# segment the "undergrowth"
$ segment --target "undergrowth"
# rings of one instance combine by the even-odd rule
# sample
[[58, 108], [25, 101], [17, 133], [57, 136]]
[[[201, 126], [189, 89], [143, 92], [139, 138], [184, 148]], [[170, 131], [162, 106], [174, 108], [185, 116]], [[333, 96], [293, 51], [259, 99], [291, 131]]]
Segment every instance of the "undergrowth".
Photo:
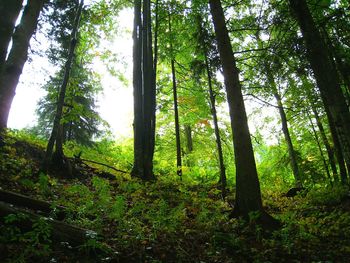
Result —
[[[264, 205], [268, 213], [282, 222], [282, 227], [275, 231], [267, 231], [254, 223], [256, 215], [251, 213], [251, 219], [248, 223], [239, 219], [229, 219], [232, 208], [229, 203], [221, 200], [220, 191], [213, 178], [209, 180], [195, 180], [188, 177], [181, 181], [174, 175], [170, 174], [158, 177], [156, 182], [143, 182], [132, 178], [127, 174], [115, 172], [97, 165], [95, 167], [115, 174], [115, 180], [108, 180], [95, 176], [80, 178], [61, 178], [51, 174], [39, 173], [39, 164], [36, 159], [27, 158], [29, 147], [15, 148], [15, 141], [24, 141], [30, 146], [42, 148], [43, 144], [36, 139], [16, 133], [5, 139], [9, 144], [0, 150], [0, 188], [10, 190], [52, 202], [53, 206], [65, 206], [68, 215], [64, 222], [90, 230], [94, 237], [78, 250], [86, 255], [83, 260], [90, 262], [102, 261], [110, 262], [271, 262], [346, 262], [350, 255], [350, 201], [347, 188], [339, 186], [330, 187], [322, 186], [311, 188], [306, 192], [292, 198], [282, 197], [282, 190], [263, 188]], [[32, 229], [24, 232], [17, 228], [16, 221], [21, 219], [22, 214], [15, 214], [4, 218], [0, 227], [0, 259], [9, 262], [26, 262], [34, 260], [40, 262], [74, 262], [80, 258], [69, 244], [56, 244], [50, 235], [51, 231], [44, 219], [34, 223]], [[66, 145], [67, 154], [72, 156], [80, 151], [88, 158], [127, 170], [130, 169], [130, 156], [124, 154], [126, 149], [103, 141], [92, 148], [81, 148], [73, 143]], [[234, 187], [230, 185], [228, 200], [234, 200]], [[92, 259], [91, 253], [99, 254]]]

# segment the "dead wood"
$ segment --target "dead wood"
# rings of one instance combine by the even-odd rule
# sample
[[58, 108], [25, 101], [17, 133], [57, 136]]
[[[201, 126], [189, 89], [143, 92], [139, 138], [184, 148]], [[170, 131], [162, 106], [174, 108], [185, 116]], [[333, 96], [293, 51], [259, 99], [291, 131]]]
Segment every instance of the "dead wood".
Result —
[[40, 211], [48, 215], [53, 216], [58, 220], [63, 220], [66, 216], [65, 208], [62, 206], [53, 206], [51, 203], [40, 200], [35, 199], [13, 192], [0, 189], [0, 201], [1, 201], [14, 205], [22, 207], [31, 209], [36, 211]]
[[[47, 218], [47, 222], [51, 227], [51, 237], [54, 242], [67, 242], [73, 246], [80, 246], [85, 244], [91, 237], [90, 233], [94, 233], [94, 232], [74, 226], [65, 223], [60, 221], [54, 220]], [[42, 217], [26, 210], [14, 207], [4, 202], [0, 202], [0, 219], [11, 214], [21, 213], [27, 216], [27, 218], [15, 223], [17, 227], [25, 231], [32, 229], [32, 224], [37, 221]]]

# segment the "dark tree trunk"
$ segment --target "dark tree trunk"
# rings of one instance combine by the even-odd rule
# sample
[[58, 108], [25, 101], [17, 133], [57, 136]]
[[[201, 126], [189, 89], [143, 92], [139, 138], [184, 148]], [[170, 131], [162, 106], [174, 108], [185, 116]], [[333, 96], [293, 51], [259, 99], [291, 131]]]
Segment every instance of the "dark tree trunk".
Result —
[[185, 124], [184, 127], [185, 134], [186, 140], [187, 153], [191, 153], [193, 150], [193, 146], [192, 131], [191, 126], [189, 124]]
[[333, 175], [335, 181], [339, 181], [338, 178], [338, 174], [334, 157], [334, 152], [331, 146], [327, 137], [322, 123], [319, 115], [317, 111], [313, 102], [311, 102], [311, 106], [316, 122], [323, 144], [325, 145], [328, 157], [329, 163], [330, 164]]
[[156, 103], [155, 78], [155, 68], [153, 64], [151, 24], [151, 19], [150, 0], [141, 1], [135, 0], [134, 7], [134, 29], [133, 36], [134, 40], [133, 55], [133, 62], [134, 66], [133, 73], [134, 99], [134, 163], [131, 175], [147, 180], [154, 179], [153, 168], [153, 160], [155, 141], [155, 107]]
[[[318, 134], [317, 133], [313, 122], [307, 109], [306, 115], [307, 114], [309, 121], [310, 124], [313, 132], [314, 137], [318, 147], [324, 167], [325, 171], [326, 171], [327, 177], [331, 185], [332, 185], [333, 182], [332, 181], [328, 166], [327, 162], [322, 149]], [[333, 177], [334, 179], [334, 176]]]
[[177, 158], [177, 174], [178, 176], [182, 176], [182, 163], [181, 150], [180, 133], [179, 116], [178, 111], [177, 92], [176, 78], [175, 67], [175, 63], [173, 58], [171, 61], [172, 74], [173, 92], [174, 109], [175, 123], [176, 148]]
[[333, 118], [327, 105], [325, 105], [325, 109], [328, 120], [330, 130], [332, 138], [334, 145], [335, 156], [336, 156], [339, 168], [341, 181], [344, 185], [347, 181], [347, 172], [345, 164], [345, 161], [342, 149], [341, 143], [339, 139], [338, 135]]
[[12, 41], [13, 39], [12, 46], [7, 59], [0, 73], [0, 130], [6, 128], [10, 109], [15, 93], [18, 82], [28, 55], [29, 42], [37, 26], [38, 19], [40, 12], [42, 9], [44, 0], [38, 0], [36, 1], [29, 1], [25, 7], [23, 13], [20, 23], [16, 28], [13, 34]]
[[220, 58], [222, 64], [224, 79], [229, 107], [232, 130], [234, 137], [234, 145], [236, 172], [236, 195], [235, 206], [233, 216], [242, 216], [249, 219], [249, 213], [255, 211], [260, 212], [262, 220], [272, 222], [273, 220], [263, 209], [262, 204], [260, 187], [256, 167], [252, 145], [249, 131], [248, 124], [237, 67], [231, 44], [225, 22], [224, 15], [220, 0], [209, 0], [210, 8], [213, 20]]
[[55, 159], [61, 163], [56, 163], [59, 165], [63, 164], [63, 160], [64, 158], [63, 154], [62, 141], [62, 131], [61, 122], [66, 90], [69, 80], [71, 68], [74, 56], [75, 48], [77, 44], [77, 35], [82, 9], [84, 4], [84, 0], [81, 0], [79, 4], [74, 22], [73, 28], [71, 34], [71, 41], [69, 49], [68, 57], [66, 62], [65, 67], [64, 77], [60, 88], [56, 111], [52, 131], [48, 142], [44, 164], [44, 169], [47, 170], [52, 160], [52, 155], [55, 142], [56, 142], [56, 146]]
[[179, 115], [178, 110], [177, 89], [176, 75], [175, 62], [175, 57], [173, 49], [172, 40], [172, 33], [171, 20], [171, 16], [169, 12], [168, 17], [168, 26], [170, 37], [170, 41], [171, 63], [172, 76], [173, 98], [174, 107], [175, 129], [176, 142], [177, 164], [177, 175], [181, 177], [182, 175], [182, 164], [181, 147], [180, 134]]
[[[312, 112], [316, 121], [317, 126], [319, 130], [322, 141], [326, 148], [327, 153], [330, 166], [332, 170], [333, 176], [335, 182], [339, 182], [338, 173], [336, 165], [335, 156], [336, 155], [338, 160], [341, 175], [345, 173], [346, 178], [346, 170], [344, 160], [341, 151], [338, 139], [337, 138], [336, 130], [329, 125], [331, 134], [334, 144], [334, 149], [332, 148], [327, 136], [316, 106], [317, 100], [318, 102], [318, 97], [316, 96], [317, 92], [312, 88], [307, 87], [312, 87], [308, 81], [306, 77], [307, 73], [303, 72], [300, 77], [306, 91], [306, 94], [310, 104]], [[329, 124], [332, 119], [326, 104], [324, 107], [327, 117]]]
[[0, 72], [5, 62], [8, 49], [14, 30], [16, 21], [22, 7], [23, 0], [4, 0], [0, 2]]
[[350, 114], [343, 94], [341, 89], [339, 80], [330, 55], [329, 55], [327, 47], [318, 30], [313, 19], [307, 4], [306, 0], [289, 0], [291, 7], [295, 14], [303, 35], [307, 50], [310, 63], [312, 69], [324, 103], [328, 105], [330, 114], [333, 119], [338, 137], [341, 143], [345, 159], [350, 161]]
[[142, 48], [141, 26], [141, 0], [135, 0], [134, 5], [134, 18], [133, 41], [133, 89], [134, 95], [134, 121], [133, 125], [134, 131], [134, 162], [133, 166], [132, 175], [137, 176], [142, 178], [144, 173], [143, 170], [144, 153], [143, 140], [143, 114], [142, 91], [142, 71], [141, 67], [142, 59]]
[[218, 121], [215, 103], [215, 97], [212, 86], [212, 77], [209, 63], [206, 50], [205, 49], [204, 54], [205, 58], [206, 70], [208, 81], [209, 94], [211, 107], [211, 111], [213, 119], [214, 125], [214, 130], [216, 139], [216, 143], [218, 152], [219, 162], [220, 174], [220, 178], [219, 182], [221, 186], [222, 198], [225, 199], [226, 195], [226, 187], [227, 183], [225, 166], [224, 163], [221, 139], [218, 123]]

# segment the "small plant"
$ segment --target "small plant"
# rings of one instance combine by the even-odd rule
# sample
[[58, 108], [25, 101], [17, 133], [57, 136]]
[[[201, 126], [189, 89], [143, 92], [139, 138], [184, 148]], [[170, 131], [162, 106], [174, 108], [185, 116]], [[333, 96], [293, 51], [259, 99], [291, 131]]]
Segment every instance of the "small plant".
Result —
[[26, 260], [44, 257], [48, 257], [51, 252], [51, 227], [46, 218], [41, 217], [33, 222], [31, 230], [23, 233], [15, 224], [19, 223], [24, 220], [29, 220], [28, 216], [19, 212], [18, 214], [10, 214], [4, 218], [4, 225], [0, 227], [0, 231], [1, 235], [0, 242], [6, 244], [13, 244], [19, 249], [14, 251], [15, 254], [10, 254], [11, 262], [26, 262]]

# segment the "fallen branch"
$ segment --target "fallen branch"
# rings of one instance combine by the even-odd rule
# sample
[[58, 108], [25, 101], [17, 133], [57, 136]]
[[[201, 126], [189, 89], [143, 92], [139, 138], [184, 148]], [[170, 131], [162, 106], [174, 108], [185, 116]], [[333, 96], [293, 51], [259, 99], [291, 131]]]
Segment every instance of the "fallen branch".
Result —
[[[50, 225], [51, 229], [51, 236], [53, 241], [67, 242], [71, 245], [76, 246], [84, 245], [92, 236], [96, 237], [96, 233], [92, 231], [73, 226], [60, 221], [54, 220], [47, 218], [46, 222]], [[15, 223], [16, 226], [25, 231], [28, 231], [32, 229], [33, 222], [37, 221], [42, 217], [31, 212], [19, 208], [13, 207], [5, 202], [0, 202], [0, 219], [11, 214], [21, 213], [27, 216], [25, 219], [21, 219], [21, 221]]]
[[35, 199], [13, 192], [0, 189], [0, 201], [6, 202], [7, 203], [25, 208], [28, 208], [36, 211], [40, 211], [46, 214], [51, 216], [55, 215], [57, 220], [63, 220], [66, 216], [65, 207], [61, 206], [57, 206], [53, 207], [51, 203], [40, 200]]
[[122, 173], [129, 174], [129, 172], [117, 169], [115, 167], [102, 163], [90, 160], [79, 158], [71, 158], [75, 160], [75, 161], [79, 160], [83, 162], [88, 162], [104, 166], [118, 172]]

